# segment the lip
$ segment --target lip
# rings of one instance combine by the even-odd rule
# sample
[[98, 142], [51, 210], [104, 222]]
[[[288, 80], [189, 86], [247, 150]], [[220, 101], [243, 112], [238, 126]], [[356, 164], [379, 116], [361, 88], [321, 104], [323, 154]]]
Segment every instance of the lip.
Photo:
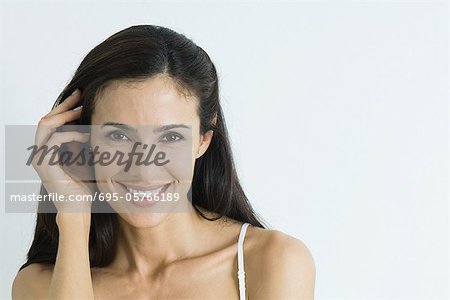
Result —
[[[128, 186], [134, 189], [145, 191], [146, 186], [151, 188], [152, 189], [147, 189], [148, 191], [155, 190], [159, 189], [160, 187], [164, 186], [158, 194], [160, 194], [165, 193], [171, 184], [171, 182], [168, 183], [164, 185], [142, 186], [130, 185], [118, 182], [117, 183], [119, 184], [125, 189], [127, 193], [130, 193], [128, 189]], [[155, 205], [160, 201], [151, 200], [146, 198], [146, 196], [142, 196], [141, 198], [137, 200], [136, 201], [134, 197], [132, 197], [131, 201], [127, 201], [134, 205], [141, 207], [151, 207]]]
[[[149, 200], [144, 196], [137, 200], [132, 199], [130, 202], [135, 205], [139, 207], [151, 207], [159, 203], [161, 201]], [[168, 188], [170, 186], [170, 182], [169, 184], [166, 184], [159, 194], [165, 193], [165, 192]]]
[[129, 187], [136, 190], [149, 191], [156, 190], [160, 188], [165, 185], [170, 184], [170, 183], [155, 185], [136, 185], [125, 183], [117, 182], [126, 188], [127, 187]]

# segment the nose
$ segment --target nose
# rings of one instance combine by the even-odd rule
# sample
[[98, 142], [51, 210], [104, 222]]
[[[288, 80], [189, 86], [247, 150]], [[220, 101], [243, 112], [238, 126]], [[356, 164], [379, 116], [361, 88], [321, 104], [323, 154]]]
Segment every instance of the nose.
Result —
[[127, 153], [128, 157], [127, 162], [125, 166], [125, 172], [129, 172], [130, 175], [139, 178], [144, 182], [149, 182], [151, 178], [155, 178], [155, 176], [164, 172], [164, 167], [169, 161], [163, 151], [157, 149], [154, 144], [150, 145], [141, 143], [142, 142], [136, 142], [133, 146], [129, 153]]

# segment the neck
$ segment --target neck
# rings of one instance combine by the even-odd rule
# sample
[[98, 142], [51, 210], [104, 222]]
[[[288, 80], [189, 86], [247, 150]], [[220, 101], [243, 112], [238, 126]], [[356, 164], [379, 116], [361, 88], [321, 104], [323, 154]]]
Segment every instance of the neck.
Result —
[[188, 212], [178, 213], [168, 213], [161, 222], [156, 225], [151, 227], [141, 228], [134, 227], [118, 215], [119, 225], [119, 230], [116, 256], [113, 264], [120, 269], [138, 273], [144, 275], [153, 274], [176, 261], [193, 255], [202, 243], [207, 227], [203, 218], [197, 214], [191, 204], [191, 208]]

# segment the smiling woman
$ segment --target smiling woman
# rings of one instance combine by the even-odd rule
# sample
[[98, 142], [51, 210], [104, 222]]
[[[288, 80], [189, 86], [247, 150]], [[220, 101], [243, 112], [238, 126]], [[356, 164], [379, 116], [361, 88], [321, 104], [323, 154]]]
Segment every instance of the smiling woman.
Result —
[[[166, 298], [171, 299], [254, 299], [262, 297], [276, 299], [313, 299], [315, 271], [313, 258], [302, 241], [276, 230], [268, 229], [253, 210], [240, 184], [235, 168], [226, 126], [219, 99], [219, 89], [216, 69], [206, 52], [185, 36], [160, 26], [139, 25], [127, 28], [111, 36], [89, 52], [49, 113], [40, 120], [36, 135], [37, 146], [72, 142], [89, 143], [94, 156], [119, 150], [125, 153], [139, 149], [166, 154], [168, 163], [159, 166], [133, 163], [128, 169], [122, 164], [93, 164], [95, 181], [85, 185], [71, 177], [59, 166], [33, 164], [43, 182], [40, 194], [67, 193], [68, 187], [54, 182], [72, 180], [70, 192], [85, 195], [115, 195], [119, 201], [109, 201], [110, 212], [97, 212], [93, 210], [99, 199], [95, 198], [93, 205], [83, 205], [84, 211], [74, 214], [64, 212], [67, 204], [40, 202], [34, 237], [26, 261], [16, 276], [12, 289], [13, 299], [33, 298], [108, 299]], [[58, 133], [45, 128], [56, 128], [69, 123], [91, 126], [90, 134]], [[178, 201], [149, 201], [158, 196], [167, 200], [170, 195], [179, 195]], [[56, 208], [57, 212], [51, 214], [48, 206]], [[130, 195], [135, 201], [126, 201]]]

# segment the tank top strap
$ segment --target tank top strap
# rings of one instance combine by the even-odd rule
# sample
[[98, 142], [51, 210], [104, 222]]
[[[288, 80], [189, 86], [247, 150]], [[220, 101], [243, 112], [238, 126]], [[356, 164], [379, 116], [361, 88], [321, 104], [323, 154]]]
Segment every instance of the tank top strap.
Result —
[[246, 297], [245, 276], [244, 264], [244, 260], [243, 245], [247, 228], [250, 224], [245, 222], [242, 226], [240, 232], [238, 240], [238, 249], [237, 253], [238, 261], [238, 273], [239, 293], [240, 297], [239, 298], [240, 300], [244, 300]]

